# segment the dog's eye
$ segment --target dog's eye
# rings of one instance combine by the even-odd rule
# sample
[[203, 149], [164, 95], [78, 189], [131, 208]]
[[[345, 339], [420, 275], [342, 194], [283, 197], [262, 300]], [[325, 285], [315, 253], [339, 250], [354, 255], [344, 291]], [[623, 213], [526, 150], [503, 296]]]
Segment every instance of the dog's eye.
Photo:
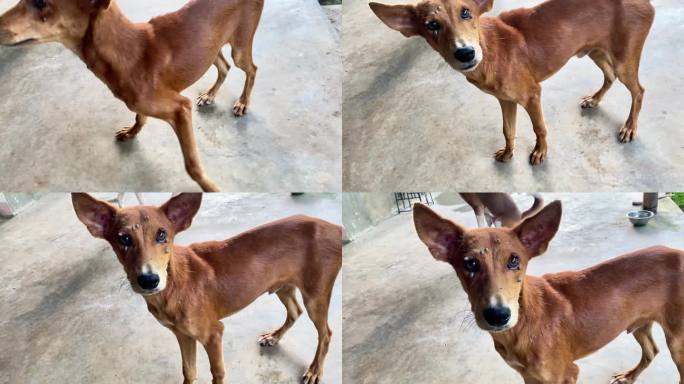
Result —
[[431, 31], [437, 31], [441, 29], [441, 25], [437, 21], [433, 20], [426, 22], [426, 28]]
[[514, 254], [510, 256], [510, 257], [507, 264], [507, 268], [510, 270], [519, 270], [520, 268], [520, 260], [518, 256]]
[[125, 233], [120, 233], [118, 236], [118, 240], [121, 245], [125, 247], [129, 247], [131, 246], [133, 241], [130, 235]]
[[46, 0], [33, 0], [33, 4], [37, 9], [41, 10], [45, 8], [48, 4], [48, 1]]
[[464, 269], [468, 272], [472, 273], [476, 273], [479, 269], [479, 263], [477, 260], [472, 258], [469, 258], [464, 260]]
[[159, 229], [156, 235], [156, 241], [159, 243], [165, 243], [167, 240], [167, 234], [165, 230], [163, 229]]
[[461, 13], [461, 18], [464, 20], [468, 20], [472, 19], [472, 15], [470, 10], [467, 8], [462, 8]]

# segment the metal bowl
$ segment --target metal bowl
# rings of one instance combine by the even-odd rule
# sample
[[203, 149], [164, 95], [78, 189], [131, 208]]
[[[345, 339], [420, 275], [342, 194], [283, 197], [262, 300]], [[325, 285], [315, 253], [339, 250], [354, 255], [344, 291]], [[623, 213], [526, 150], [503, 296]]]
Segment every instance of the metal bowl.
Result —
[[647, 210], [640, 210], [638, 211], [631, 211], [626, 214], [631, 223], [636, 227], [638, 227], [646, 225], [650, 219], [656, 215], [652, 212]]

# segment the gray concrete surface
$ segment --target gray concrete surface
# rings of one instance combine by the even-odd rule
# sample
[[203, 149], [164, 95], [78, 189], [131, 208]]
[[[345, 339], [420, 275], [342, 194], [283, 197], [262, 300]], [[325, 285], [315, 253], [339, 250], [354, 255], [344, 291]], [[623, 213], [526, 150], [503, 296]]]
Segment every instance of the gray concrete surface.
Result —
[[342, 203], [345, 208], [343, 211], [343, 223], [347, 239], [353, 239], [361, 235], [367, 230], [378, 223], [394, 214], [397, 214], [396, 200], [393, 193], [381, 192], [373, 193], [344, 193], [342, 197]]
[[[248, 115], [236, 119], [232, 114], [232, 105], [242, 90], [245, 74], [233, 66], [213, 106], [192, 113], [201, 158], [207, 172], [224, 191], [328, 191], [340, 189], [341, 147], [341, 60], [339, 54], [339, 38], [316, 0], [266, 0], [263, 16], [254, 42], [254, 60], [259, 69]], [[122, 144], [115, 141], [114, 134], [119, 129], [132, 124], [134, 116], [85, 66], [74, 54], [57, 44], [16, 48], [0, 48], [0, 142], [4, 143], [0, 156], [0, 185], [3, 190], [23, 191], [122, 190], [152, 191], [169, 190], [199, 190], [198, 186], [186, 175], [178, 142], [171, 128], [164, 122], [152, 119], [134, 141]], [[142, 22], [153, 16], [178, 9], [187, 0], [119, 0], [120, 7], [133, 21]], [[211, 86], [217, 77], [213, 66], [203, 78], [182, 94], [194, 100], [200, 92]], [[0, 11], [4, 12], [18, 0], [0, 0]], [[229, 59], [230, 47], [223, 49]]]
[[[470, 384], [495, 383], [523, 383], [519, 375], [504, 362], [495, 350], [490, 336], [468, 321], [469, 303], [452, 268], [448, 264], [435, 261], [415, 233], [411, 214], [400, 214], [383, 222], [360, 238], [344, 247], [344, 293], [343, 298], [344, 338], [343, 357], [345, 367], [343, 377], [344, 383], [447, 383]], [[547, 201], [562, 199], [564, 213], [559, 231], [546, 253], [531, 262], [528, 269], [529, 274], [538, 275], [548, 272], [580, 269], [635, 249], [658, 244], [684, 248], [684, 214], [669, 200], [661, 200], [658, 217], [646, 227], [635, 229], [623, 215], [632, 208], [631, 201], [641, 199], [641, 194], [542, 194]], [[596, 353], [578, 361], [580, 369], [579, 384], [608, 383], [611, 375], [631, 368], [639, 361], [642, 351], [632, 336], [625, 333]], [[639, 378], [638, 383], [669, 384], [677, 382], [677, 371], [669, 355], [661, 328], [656, 325], [654, 335], [661, 352]], [[477, 226], [471, 208], [462, 205], [436, 206], [438, 212], [466, 226]], [[532, 200], [530, 196], [518, 195], [516, 200], [520, 206], [528, 207]]]
[[[501, 112], [497, 100], [468, 83], [464, 76], [454, 71], [420, 37], [406, 38], [382, 24], [370, 10], [365, 0], [346, 0], [343, 11], [344, 39], [343, 164], [344, 190], [355, 191], [393, 190], [568, 191], [662, 190], [684, 185], [684, 173], [679, 171], [684, 160], [684, 141], [680, 140], [684, 111], [681, 97], [684, 81], [677, 68], [684, 59], [684, 7], [679, 0], [652, 0], [657, 15], [642, 55], [640, 78], [646, 90], [636, 142], [626, 145], [617, 143], [617, 132], [627, 118], [631, 101], [627, 89], [617, 81], [596, 110], [582, 111], [579, 106], [580, 98], [597, 90], [604, 81], [601, 72], [591, 60], [574, 58], [555, 75], [543, 83], [543, 110], [548, 127], [549, 159], [540, 167], [530, 167], [528, 157], [534, 146], [534, 136], [528, 116], [519, 108], [516, 152], [511, 163], [501, 164], [493, 160], [493, 153], [504, 144]], [[537, 4], [541, 0], [496, 0], [492, 15], [511, 8]], [[386, 0], [387, 3], [410, 2], [406, 0]]]
[[[0, 368], [0, 383], [17, 384], [22, 383], [182, 383], [180, 352], [175, 337], [149, 314], [143, 299], [131, 290], [114, 253], [105, 241], [91, 238], [84, 226], [76, 218], [67, 194], [49, 194], [0, 226], [0, 244], [4, 245], [0, 259]], [[225, 331], [223, 341], [228, 383], [297, 383], [313, 358], [317, 342], [315, 329], [305, 312], [276, 348], [262, 349], [257, 343], [258, 334], [282, 324], [286, 312], [275, 295], [264, 295], [244, 310], [223, 320]], [[340, 197], [336, 195], [305, 195], [292, 199], [289, 194], [214, 194], [206, 196], [191, 228], [177, 237], [178, 244], [225, 238], [259, 224], [296, 213], [314, 215], [336, 223], [341, 223]], [[334, 288], [330, 312], [330, 322], [333, 333], [323, 383], [341, 383], [341, 277]], [[200, 348], [198, 352], [199, 383], [209, 383], [211, 379], [206, 353]], [[165, 201], [170, 194], [144, 194], [145, 204], [156, 204]], [[133, 194], [125, 196], [125, 204], [136, 204]]]

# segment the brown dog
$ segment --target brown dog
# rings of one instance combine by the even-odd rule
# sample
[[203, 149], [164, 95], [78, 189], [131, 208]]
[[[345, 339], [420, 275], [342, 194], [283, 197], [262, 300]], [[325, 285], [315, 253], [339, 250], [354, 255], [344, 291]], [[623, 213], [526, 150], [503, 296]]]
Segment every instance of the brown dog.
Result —
[[114, 0], [21, 0], [16, 6], [0, 16], [0, 44], [13, 46], [47, 42], [59, 42], [77, 54], [94, 74], [107, 85], [115, 96], [125, 102], [128, 108], [137, 114], [135, 124], [116, 133], [117, 139], [123, 141], [132, 139], [140, 132], [149, 116], [164, 120], [171, 125], [178, 138], [183, 153], [186, 171], [205, 191], [219, 191], [218, 187], [204, 172], [199, 156], [192, 126], [192, 103], [179, 93], [199, 79], [213, 65], [218, 69], [218, 78], [215, 84], [198, 98], [198, 105], [211, 104], [230, 67], [220, 50], [224, 44], [231, 44], [234, 64], [246, 72], [246, 78], [243, 93], [234, 106], [234, 115], [241, 116], [248, 107], [257, 69], [252, 60], [252, 44], [263, 6], [263, 0], [193, 0], [178, 11], [154, 18], [147, 23], [135, 24], [126, 19]]
[[529, 9], [522, 8], [505, 12], [496, 17], [480, 17], [491, 9], [493, 0], [425, 0], [418, 4], [389, 6], [370, 2], [371, 9], [385, 24], [407, 36], [422, 36], [444, 59], [451, 67], [464, 74], [467, 80], [498, 99], [502, 110], [505, 145], [494, 154], [497, 161], [507, 161], [512, 158], [514, 149], [517, 105], [521, 105], [529, 114], [537, 140], [529, 162], [534, 165], [544, 162], [547, 154], [546, 129], [541, 106], [541, 82], [555, 73], [574, 55], [588, 55], [604, 73], [604, 85], [594, 94], [583, 99], [580, 105], [584, 108], [596, 107], [616, 77], [631, 91], [632, 101], [629, 117], [619, 132], [619, 139], [622, 143], [632, 141], [636, 134], [638, 114], [641, 108], [644, 91], [637, 77], [642, 49], [654, 17], [654, 10], [648, 0], [549, 0]]
[[522, 220], [537, 213], [544, 205], [542, 196], [537, 193], [533, 193], [534, 201], [533, 205], [527, 210], [521, 213], [514, 201], [508, 193], [458, 193], [473, 210], [476, 216], [478, 227], [488, 227], [492, 225], [498, 226], [512, 227]]
[[294, 216], [263, 225], [223, 241], [212, 241], [183, 246], [173, 244], [175, 234], [188, 228], [201, 203], [202, 194], [180, 194], [159, 207], [139, 206], [119, 209], [112, 205], [83, 193], [73, 193], [72, 198], [76, 214], [93, 236], [107, 240], [123, 266], [133, 290], [143, 295], [149, 310], [160, 323], [171, 330], [177, 337], [182, 353], [184, 384], [196, 383], [196, 341], [201, 342], [208, 355], [214, 384], [224, 383], [224, 369], [222, 340], [223, 326], [220, 320], [241, 310], [265, 292], [276, 293], [288, 312], [286, 321], [279, 329], [261, 335], [259, 342], [262, 346], [274, 346], [302, 313], [295, 294], [297, 287], [303, 296], [305, 308], [318, 333], [318, 347], [312, 363], [302, 378], [305, 384], [315, 384], [321, 381], [324, 361], [332, 334], [328, 324], [328, 309], [334, 282], [341, 267], [341, 227], [322, 220], [304, 216]]
[[[651, 362], [658, 350], [651, 335], [652, 323], [657, 322], [663, 327], [673, 359], [684, 381], [684, 252], [664, 247], [652, 247], [611, 259], [582, 271], [547, 274], [541, 277], [526, 276], [525, 271], [530, 259], [543, 253], [559, 227], [562, 205], [556, 200], [538, 213], [513, 228], [495, 228], [466, 229], [438, 215], [425, 206], [417, 204], [414, 209], [414, 220], [417, 234], [437, 260], [448, 262], [455, 270], [468, 297], [478, 326], [491, 333], [496, 350], [509, 365], [521, 374], [526, 384], [575, 384], [580, 370], [574, 361], [595, 352], [625, 331], [632, 332], [642, 349], [641, 361], [631, 370], [613, 376], [611, 384], [633, 384], [637, 377]], [[639, 273], [647, 264], [648, 274]]]

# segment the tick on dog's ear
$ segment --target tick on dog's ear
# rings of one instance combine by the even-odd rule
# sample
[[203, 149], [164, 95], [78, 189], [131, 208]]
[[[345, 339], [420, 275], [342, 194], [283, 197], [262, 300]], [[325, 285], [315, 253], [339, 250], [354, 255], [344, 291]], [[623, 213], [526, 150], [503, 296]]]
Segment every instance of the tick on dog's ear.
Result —
[[482, 14], [491, 10], [493, 5], [493, 0], [474, 0], [474, 1], [480, 10], [480, 14]]
[[381, 21], [389, 27], [400, 32], [407, 37], [413, 36], [419, 34], [417, 28], [418, 19], [414, 5], [388, 5], [372, 2], [369, 5], [371, 9]]
[[105, 238], [111, 226], [112, 222], [117, 210], [117, 208], [107, 202], [96, 199], [86, 193], [72, 193], [72, 203], [78, 219], [87, 227], [92, 236], [99, 238]]
[[197, 212], [201, 204], [202, 198], [202, 193], [182, 193], [168, 200], [161, 208], [171, 222], [174, 226], [174, 231], [177, 233], [187, 229], [191, 224], [193, 218]]
[[533, 257], [541, 254], [546, 251], [549, 243], [556, 233], [559, 227], [560, 221], [562, 214], [562, 209], [561, 202], [557, 200], [549, 204], [534, 216], [528, 218], [516, 226], [513, 230], [518, 236], [523, 245], [530, 250]]
[[460, 244], [463, 238], [464, 232], [463, 228], [449, 220], [443, 218], [426, 206], [417, 202], [413, 209], [413, 214], [414, 224], [418, 235], [421, 240], [428, 248], [435, 259], [442, 261], [448, 261], [451, 254]]

